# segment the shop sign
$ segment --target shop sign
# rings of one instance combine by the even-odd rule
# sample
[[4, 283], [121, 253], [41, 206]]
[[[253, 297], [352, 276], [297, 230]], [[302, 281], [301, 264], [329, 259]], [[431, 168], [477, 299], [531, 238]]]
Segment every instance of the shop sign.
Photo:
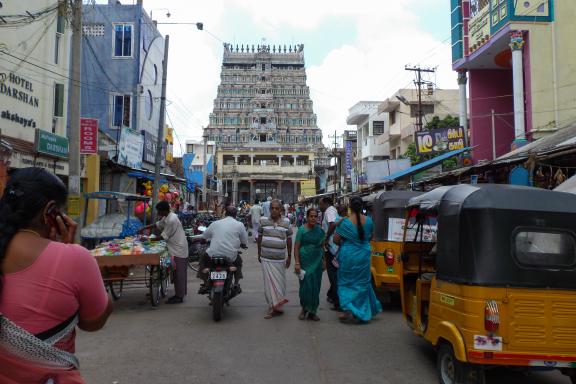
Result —
[[68, 162], [65, 160], [59, 160], [55, 158], [51, 158], [36, 156], [33, 154], [24, 153], [16, 151], [13, 151], [10, 160], [10, 166], [14, 168], [35, 167], [43, 168], [58, 175], [68, 176]]
[[[155, 163], [155, 159], [157, 143], [157, 138], [153, 135], [146, 131], [144, 131], [144, 146], [143, 161], [153, 164]], [[167, 146], [163, 145], [161, 157], [162, 160], [161, 165], [163, 167], [165, 166], [166, 158], [166, 147]]]
[[138, 132], [128, 128], [122, 128], [119, 145], [118, 163], [133, 168], [138, 169], [142, 169], [143, 145], [143, 136]]
[[353, 158], [352, 160], [353, 155], [352, 150], [353, 152], [353, 142], [351, 141], [346, 141], [345, 144], [345, 157], [346, 175], [349, 176], [351, 175], [352, 168], [352, 164]]
[[488, 1], [484, 0], [471, 0], [470, 7], [471, 17], [469, 23], [469, 49], [471, 52], [477, 49], [488, 41], [490, 36], [490, 7]]
[[12, 73], [1, 72], [0, 75], [0, 93], [12, 99], [39, 109], [40, 99], [32, 95], [34, 92], [34, 87], [32, 82], [19, 75]]
[[432, 154], [437, 154], [447, 150], [450, 151], [466, 148], [466, 134], [464, 128], [460, 126], [460, 127], [441, 128], [425, 131], [416, 132], [415, 136], [417, 155]]
[[89, 118], [80, 118], [80, 154], [97, 154], [98, 150], [98, 120]]
[[316, 186], [314, 178], [313, 180], [304, 180], [300, 182], [301, 190], [301, 194], [307, 197], [313, 196], [316, 195]]
[[36, 139], [35, 146], [37, 152], [50, 156], [62, 158], [68, 158], [69, 148], [69, 141], [67, 138], [59, 136], [43, 130], [38, 129], [36, 132]]
[[79, 217], [80, 215], [80, 196], [76, 195], [72, 195], [68, 197], [67, 206], [67, 214], [70, 216], [75, 217]]

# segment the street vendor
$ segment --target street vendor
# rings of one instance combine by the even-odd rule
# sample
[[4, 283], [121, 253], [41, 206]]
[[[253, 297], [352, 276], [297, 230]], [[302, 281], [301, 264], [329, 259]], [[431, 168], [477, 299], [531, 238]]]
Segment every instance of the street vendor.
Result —
[[187, 293], [187, 267], [188, 245], [185, 233], [182, 226], [181, 222], [176, 214], [171, 212], [169, 203], [165, 201], [160, 201], [156, 206], [159, 221], [155, 223], [140, 229], [141, 233], [148, 229], [154, 229], [155, 234], [161, 236], [166, 242], [170, 256], [174, 258], [175, 266], [174, 280], [175, 290], [175, 295], [167, 300], [166, 304], [178, 304], [183, 302], [184, 297]]

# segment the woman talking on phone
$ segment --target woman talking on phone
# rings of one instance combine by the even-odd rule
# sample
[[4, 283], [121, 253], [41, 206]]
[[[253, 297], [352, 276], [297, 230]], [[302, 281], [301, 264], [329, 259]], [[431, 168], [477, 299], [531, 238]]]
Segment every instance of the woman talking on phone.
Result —
[[12, 172], [0, 201], [0, 383], [84, 383], [78, 371], [79, 363], [75, 356], [75, 327], [88, 331], [96, 331], [103, 327], [112, 309], [111, 301], [106, 293], [96, 261], [88, 251], [80, 246], [72, 244], [78, 224], [61, 212], [67, 197], [66, 187], [56, 176], [40, 168], [23, 168]]

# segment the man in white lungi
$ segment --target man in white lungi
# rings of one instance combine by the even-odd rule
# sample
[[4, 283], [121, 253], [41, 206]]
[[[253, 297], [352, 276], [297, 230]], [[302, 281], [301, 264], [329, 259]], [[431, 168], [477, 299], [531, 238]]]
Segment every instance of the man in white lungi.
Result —
[[259, 228], [260, 220], [263, 214], [263, 210], [261, 204], [260, 206], [259, 201], [260, 200], [256, 199], [255, 203], [250, 209], [249, 213], [250, 213], [252, 229], [252, 233], [254, 241], [255, 242], [257, 241]]
[[265, 291], [265, 295], [269, 308], [268, 312], [265, 317], [267, 319], [283, 314], [282, 306], [288, 302], [286, 298], [286, 271], [290, 266], [291, 262], [292, 244], [292, 231], [289, 220], [281, 215], [282, 209], [282, 203], [278, 200], [272, 200], [270, 203], [270, 217], [263, 216], [260, 221], [258, 244], [258, 259], [262, 266]]

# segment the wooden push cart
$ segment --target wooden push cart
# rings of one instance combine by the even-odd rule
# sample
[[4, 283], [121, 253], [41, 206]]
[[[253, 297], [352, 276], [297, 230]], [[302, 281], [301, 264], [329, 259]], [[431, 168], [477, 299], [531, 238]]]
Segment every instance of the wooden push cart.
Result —
[[97, 255], [95, 257], [100, 268], [104, 282], [115, 300], [118, 300], [122, 295], [124, 288], [141, 286], [143, 282], [149, 290], [150, 303], [155, 307], [159, 305], [160, 298], [167, 295], [172, 268], [171, 267], [171, 260], [164, 245], [164, 249], [160, 252], [122, 255], [103, 256]]

